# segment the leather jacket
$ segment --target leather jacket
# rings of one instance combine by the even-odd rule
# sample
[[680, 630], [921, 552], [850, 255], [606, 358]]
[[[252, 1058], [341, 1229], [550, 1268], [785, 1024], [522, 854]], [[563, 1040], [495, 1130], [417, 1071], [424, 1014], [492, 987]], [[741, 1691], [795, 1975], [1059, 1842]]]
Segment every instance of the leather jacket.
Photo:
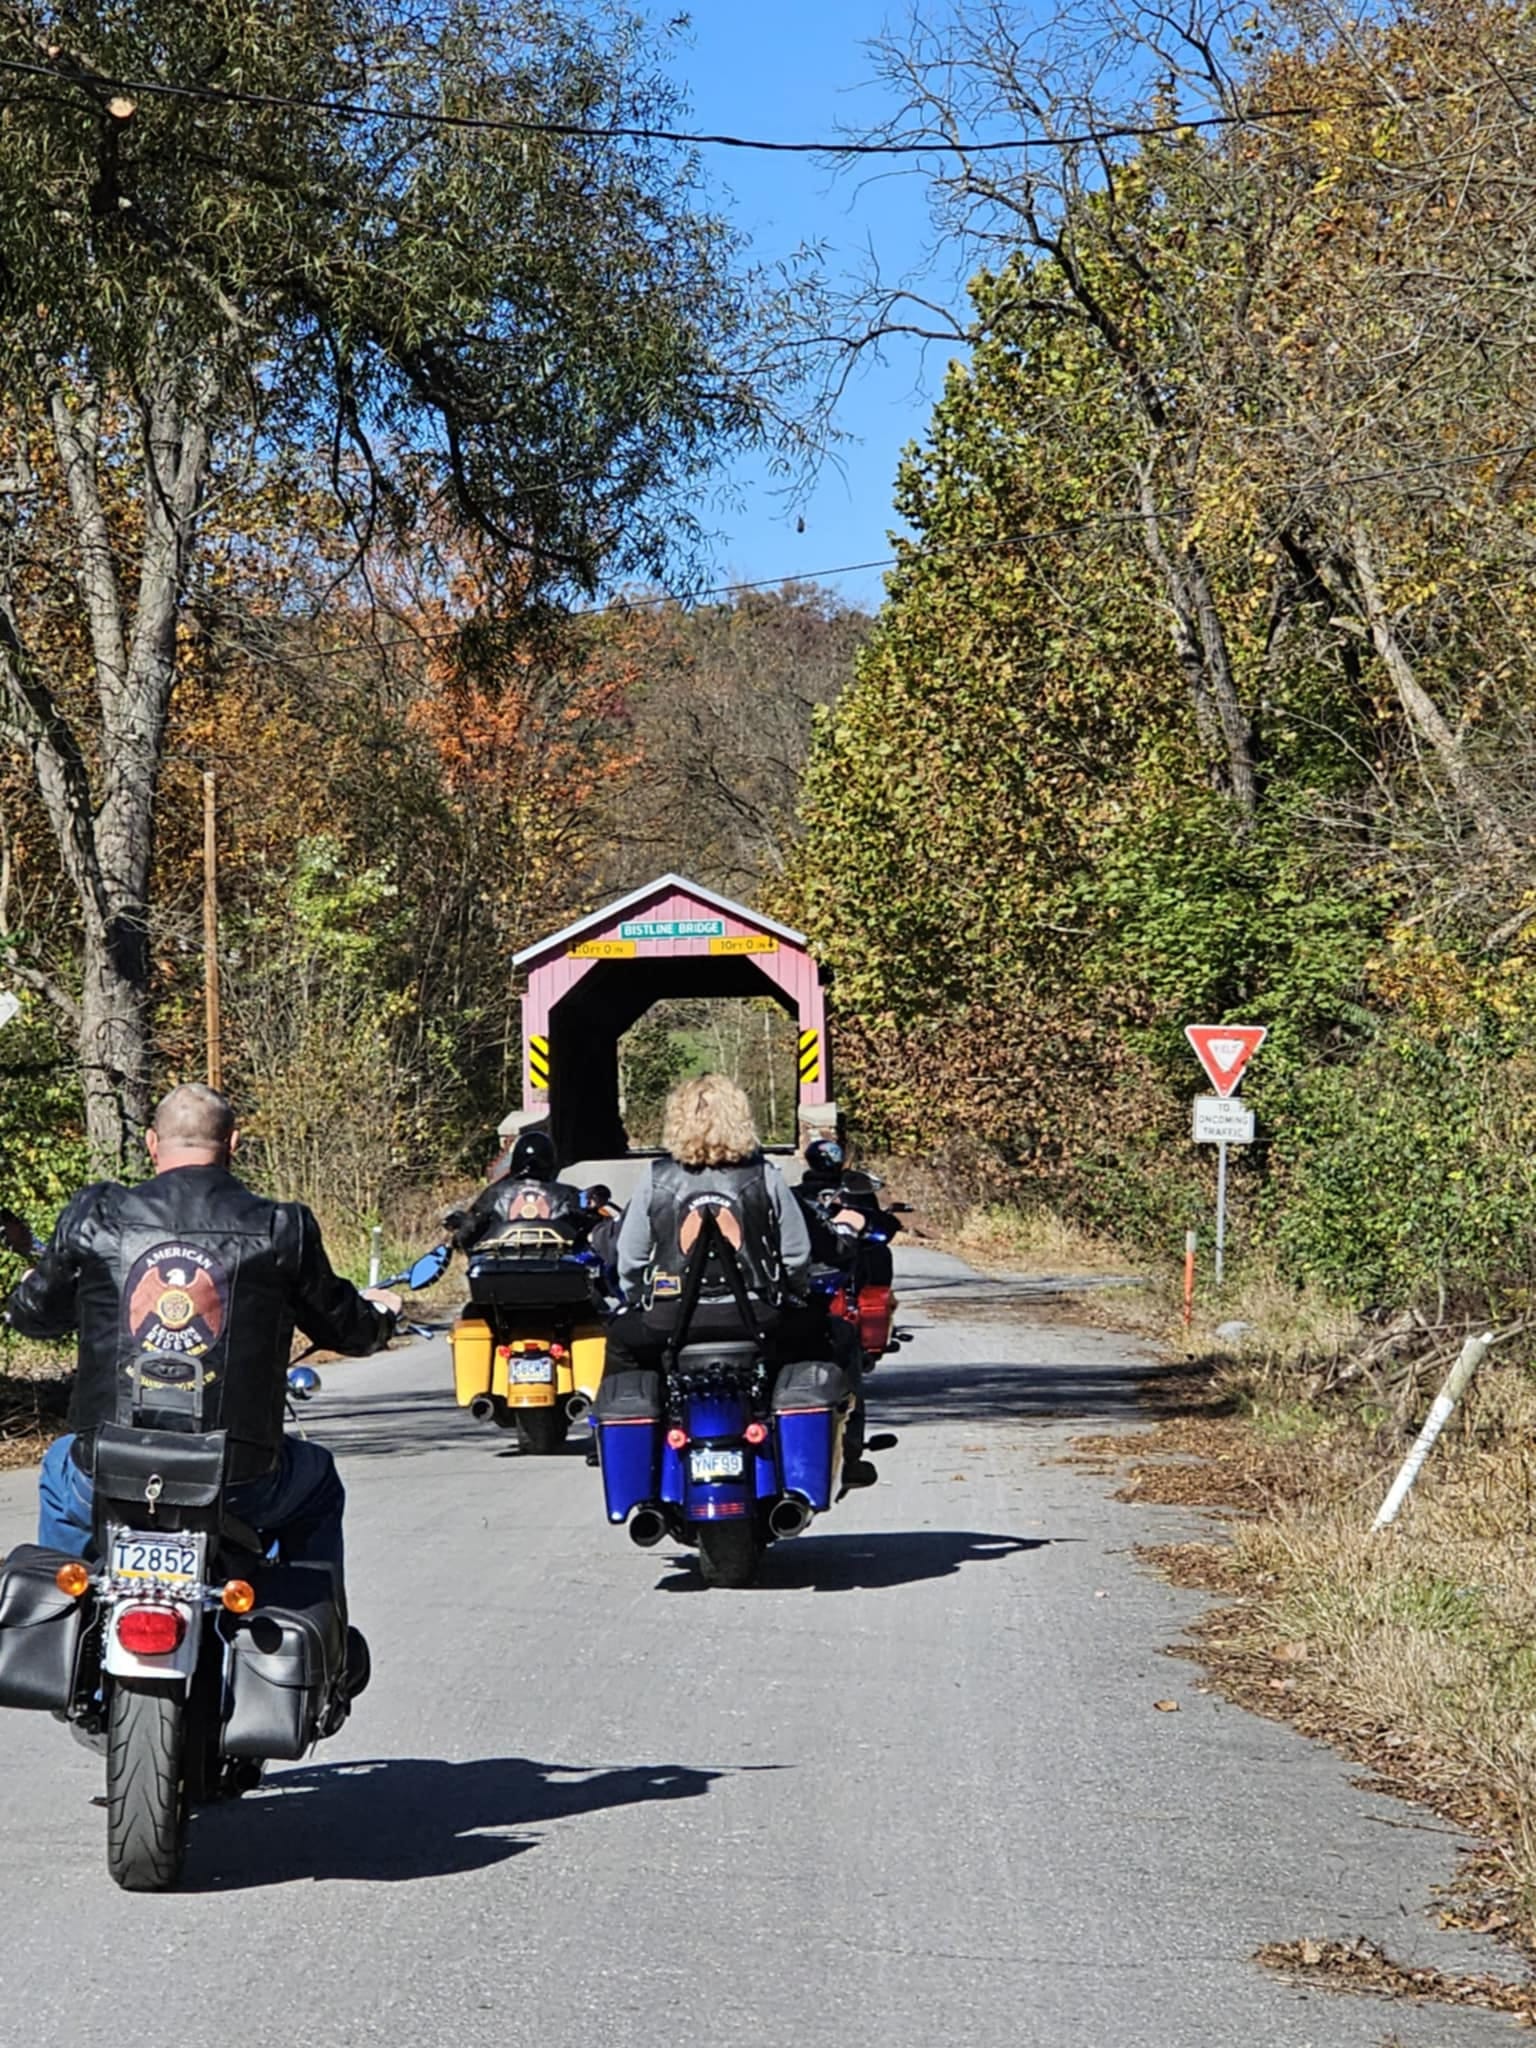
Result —
[[468, 1250], [482, 1239], [494, 1235], [501, 1226], [520, 1221], [535, 1222], [576, 1217], [588, 1218], [581, 1204], [581, 1192], [575, 1185], [559, 1180], [512, 1179], [504, 1177], [479, 1191], [468, 1211], [461, 1214], [454, 1228], [455, 1243]]
[[255, 1194], [222, 1166], [175, 1167], [133, 1187], [101, 1181], [75, 1196], [59, 1219], [48, 1246], [5, 1304], [4, 1319], [25, 1335], [46, 1338], [78, 1334], [78, 1366], [70, 1412], [76, 1461], [90, 1471], [95, 1430], [114, 1422], [228, 1433], [231, 1482], [271, 1471], [282, 1442], [287, 1370], [295, 1327], [315, 1343], [346, 1355], [366, 1355], [386, 1342], [395, 1322], [331, 1269], [314, 1216], [302, 1204], [273, 1202]]

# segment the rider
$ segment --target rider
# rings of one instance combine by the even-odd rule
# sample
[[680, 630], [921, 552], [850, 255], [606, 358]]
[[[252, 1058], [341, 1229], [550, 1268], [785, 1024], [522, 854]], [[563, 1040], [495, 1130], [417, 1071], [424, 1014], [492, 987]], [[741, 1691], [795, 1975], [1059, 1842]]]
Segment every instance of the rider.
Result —
[[170, 1406], [198, 1387], [201, 1428], [228, 1432], [229, 1511], [281, 1546], [290, 1562], [333, 1563], [341, 1595], [343, 1487], [329, 1450], [283, 1432], [287, 1369], [295, 1326], [317, 1344], [353, 1356], [385, 1345], [402, 1307], [400, 1295], [376, 1288], [362, 1293], [331, 1270], [314, 1216], [301, 1204], [272, 1202], [251, 1192], [228, 1169], [240, 1138], [230, 1101], [210, 1088], [191, 1083], [171, 1090], [159, 1104], [145, 1140], [154, 1176], [132, 1187], [99, 1181], [75, 1196], [60, 1217], [49, 1243], [9, 1297], [3, 1319], [26, 1336], [48, 1338], [78, 1335], [78, 1370], [70, 1408], [71, 1431], [49, 1447], [40, 1471], [40, 1543], [82, 1557], [92, 1541], [92, 1463], [96, 1429], [128, 1418], [158, 1390]]
[[[481, 1190], [467, 1210], [450, 1210], [443, 1218], [459, 1248], [469, 1249], [497, 1225], [522, 1221], [539, 1222], [586, 1212], [580, 1188], [559, 1179], [557, 1156], [551, 1137], [541, 1129], [524, 1132], [513, 1146], [505, 1171]], [[595, 1212], [588, 1220], [597, 1221]]]
[[[838, 1355], [857, 1399], [845, 1440], [844, 1479], [850, 1486], [872, 1483], [875, 1469], [862, 1460], [863, 1418], [860, 1360], [855, 1351], [838, 1346], [821, 1305], [806, 1299], [812, 1249], [804, 1217], [776, 1167], [763, 1157], [747, 1098], [738, 1085], [713, 1073], [680, 1084], [667, 1099], [663, 1135], [668, 1158], [652, 1163], [625, 1212], [616, 1243], [619, 1277], [628, 1307], [609, 1324], [605, 1381], [626, 1368], [655, 1368], [676, 1335], [681, 1295], [702, 1212], [712, 1210], [721, 1234], [734, 1252], [750, 1314], [775, 1364]], [[723, 1338], [748, 1336], [724, 1260], [707, 1260], [687, 1338]]]

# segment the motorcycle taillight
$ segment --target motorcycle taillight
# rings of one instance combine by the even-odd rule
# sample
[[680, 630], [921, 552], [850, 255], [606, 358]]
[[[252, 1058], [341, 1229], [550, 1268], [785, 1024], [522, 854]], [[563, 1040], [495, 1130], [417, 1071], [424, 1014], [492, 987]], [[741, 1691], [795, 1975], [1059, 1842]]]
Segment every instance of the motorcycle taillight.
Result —
[[122, 1648], [135, 1655], [147, 1656], [168, 1654], [179, 1647], [186, 1634], [186, 1619], [179, 1609], [167, 1606], [127, 1608], [118, 1614], [116, 1624], [117, 1641]]

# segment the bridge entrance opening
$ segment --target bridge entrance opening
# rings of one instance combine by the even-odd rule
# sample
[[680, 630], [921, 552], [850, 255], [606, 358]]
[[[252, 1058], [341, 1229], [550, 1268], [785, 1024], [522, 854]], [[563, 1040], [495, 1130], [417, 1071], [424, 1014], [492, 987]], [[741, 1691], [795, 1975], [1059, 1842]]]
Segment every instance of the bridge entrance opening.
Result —
[[632, 1148], [621, 1102], [620, 1044], [658, 1004], [718, 1006], [727, 1000], [750, 1014], [766, 1003], [780, 1011], [793, 1029], [793, 1116], [782, 1119], [800, 1134], [836, 1124], [826, 1037], [823, 976], [803, 934], [684, 878], [669, 873], [516, 955], [514, 964], [528, 972], [524, 1014], [524, 1077], [522, 1123], [547, 1118], [561, 1162], [618, 1157]]
[[706, 1072], [726, 1074], [742, 1087], [751, 1104], [756, 1127], [765, 1146], [792, 1147], [797, 1139], [797, 1033], [794, 1019], [770, 999], [731, 1000], [713, 998], [694, 1001], [667, 1000], [654, 1005], [619, 1041], [620, 1112], [632, 1151], [659, 1148], [666, 1095], [679, 1081]]

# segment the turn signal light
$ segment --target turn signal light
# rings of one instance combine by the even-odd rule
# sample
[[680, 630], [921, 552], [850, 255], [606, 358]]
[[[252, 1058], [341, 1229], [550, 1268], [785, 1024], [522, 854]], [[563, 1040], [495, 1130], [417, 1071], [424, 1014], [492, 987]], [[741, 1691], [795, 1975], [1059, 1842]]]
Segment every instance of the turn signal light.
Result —
[[666, 1440], [669, 1447], [675, 1451], [679, 1451], [687, 1446], [689, 1439], [687, 1431], [681, 1427], [674, 1427], [668, 1430]]
[[759, 1420], [754, 1420], [747, 1425], [743, 1433], [746, 1443], [757, 1446], [765, 1442], [768, 1434], [765, 1424]]
[[118, 1614], [116, 1631], [119, 1644], [132, 1654], [145, 1656], [162, 1655], [172, 1652], [181, 1644], [186, 1632], [186, 1621], [179, 1609], [167, 1607], [130, 1608]]
[[256, 1604], [256, 1592], [250, 1583], [240, 1579], [232, 1579], [225, 1584], [221, 1592], [221, 1601], [224, 1608], [231, 1613], [241, 1616], [250, 1613]]
[[78, 1561], [71, 1561], [59, 1567], [55, 1575], [55, 1581], [58, 1589], [70, 1598], [77, 1599], [83, 1596], [89, 1589], [91, 1582], [90, 1572], [84, 1564]]

